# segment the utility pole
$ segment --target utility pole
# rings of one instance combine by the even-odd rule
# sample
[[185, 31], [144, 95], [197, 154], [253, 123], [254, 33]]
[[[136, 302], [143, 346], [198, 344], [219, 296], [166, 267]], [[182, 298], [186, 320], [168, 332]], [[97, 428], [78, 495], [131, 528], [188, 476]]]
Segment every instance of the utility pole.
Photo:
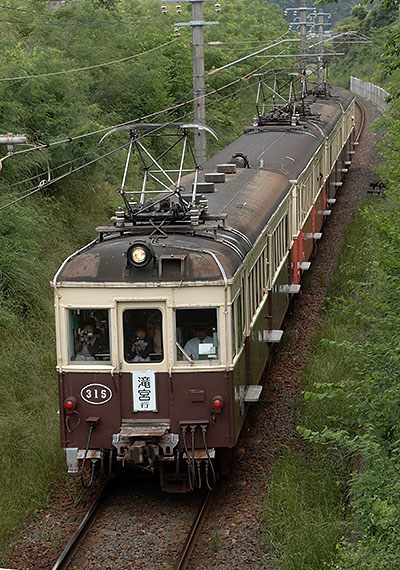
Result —
[[[214, 0], [179, 0], [182, 2], [190, 2], [192, 5], [192, 21], [188, 22], [175, 23], [175, 27], [188, 26], [192, 26], [193, 78], [194, 112], [194, 122], [201, 125], [205, 125], [206, 118], [205, 105], [205, 83], [204, 60], [204, 25], [220, 24], [217, 22], [204, 22], [204, 2]], [[206, 130], [196, 129], [194, 136], [194, 146], [195, 156], [197, 164], [203, 164], [206, 160]], [[165, 12], [165, 3], [170, 2], [176, 2], [178, 13], [180, 13], [180, 3], [176, 0], [162, 0], [162, 11]], [[215, 1], [216, 11], [219, 11], [220, 3]]]
[[318, 9], [318, 41], [320, 42], [320, 46], [318, 58], [318, 71], [317, 69], [318, 83], [321, 85], [323, 81], [323, 42], [322, 44], [324, 30], [323, 23], [324, 14], [321, 6]]
[[[194, 122], [205, 126], [206, 115], [205, 108], [205, 97], [204, 54], [204, 9], [202, 1], [192, 1], [192, 37], [193, 59], [193, 94], [195, 99], [194, 104]], [[195, 133], [195, 147], [196, 163], [201, 164], [206, 161], [206, 132], [198, 129]]]
[[[301, 45], [300, 46], [302, 73], [305, 75], [307, 54], [308, 49], [307, 44], [307, 37], [315, 36], [317, 30], [318, 42], [314, 45], [319, 47], [318, 53], [313, 56], [317, 58], [317, 68], [318, 83], [323, 84], [323, 61], [324, 55], [323, 51], [325, 27], [330, 26], [330, 23], [324, 21], [325, 17], [329, 20], [332, 15], [324, 12], [322, 7], [318, 7], [318, 14], [315, 8], [307, 8], [306, 4], [306, 0], [301, 0], [301, 4], [299, 8], [287, 8], [284, 15], [288, 15], [290, 11], [294, 15], [294, 20], [290, 25], [289, 29], [295, 29], [299, 32]], [[334, 54], [324, 54], [327, 55], [336, 55]]]
[[305, 77], [306, 69], [307, 44], [307, 15], [306, 0], [301, 0], [300, 11], [300, 42], [301, 64], [301, 72]]

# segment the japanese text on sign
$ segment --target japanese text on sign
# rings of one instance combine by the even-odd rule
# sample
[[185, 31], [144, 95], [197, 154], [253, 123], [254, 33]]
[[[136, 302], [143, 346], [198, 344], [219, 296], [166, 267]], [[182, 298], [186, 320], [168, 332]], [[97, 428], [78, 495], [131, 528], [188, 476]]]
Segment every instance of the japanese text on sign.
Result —
[[146, 411], [153, 412], [157, 411], [156, 388], [155, 375], [154, 371], [148, 370], [144, 371], [133, 371], [132, 374], [133, 396], [133, 412]]

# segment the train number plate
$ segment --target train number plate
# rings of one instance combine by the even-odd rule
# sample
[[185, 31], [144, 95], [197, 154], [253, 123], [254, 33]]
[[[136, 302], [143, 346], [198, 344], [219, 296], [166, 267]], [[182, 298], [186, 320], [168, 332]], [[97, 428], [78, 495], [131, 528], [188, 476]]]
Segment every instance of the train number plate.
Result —
[[132, 371], [133, 401], [133, 411], [136, 412], [144, 411], [155, 412], [157, 411], [156, 384], [155, 372], [150, 370], [142, 371]]
[[98, 405], [104, 404], [111, 400], [113, 394], [110, 388], [102, 384], [94, 384], [85, 385], [81, 390], [80, 394], [82, 399], [89, 404]]

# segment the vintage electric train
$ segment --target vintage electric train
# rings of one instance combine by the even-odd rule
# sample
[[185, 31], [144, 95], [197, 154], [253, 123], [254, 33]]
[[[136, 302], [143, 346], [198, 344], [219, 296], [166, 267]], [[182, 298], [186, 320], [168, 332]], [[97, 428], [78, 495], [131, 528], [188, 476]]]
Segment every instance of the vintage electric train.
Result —
[[[344, 89], [334, 88], [307, 95], [300, 104], [261, 116], [236, 140], [203, 165], [190, 170], [182, 157], [175, 182], [171, 170], [162, 165], [164, 151], [155, 159], [143, 144], [150, 130], [157, 135], [165, 132], [152, 125], [129, 125], [130, 153], [136, 151], [143, 163], [145, 178], [153, 180], [152, 195], [143, 184], [138, 197], [121, 188], [125, 206], [117, 211], [112, 226], [97, 228], [98, 238], [65, 260], [54, 279], [60, 406], [61, 439], [71, 474], [90, 466], [112, 471], [119, 465], [158, 473], [163, 490], [182, 490], [215, 484], [216, 464], [224, 469], [234, 455], [249, 405], [259, 399], [263, 374], [273, 344], [280, 341], [282, 323], [292, 295], [299, 291], [301, 274], [310, 267], [310, 258], [354, 153], [354, 96]], [[189, 144], [192, 125], [170, 124], [170, 133]], [[153, 189], [161, 181], [161, 191]]]

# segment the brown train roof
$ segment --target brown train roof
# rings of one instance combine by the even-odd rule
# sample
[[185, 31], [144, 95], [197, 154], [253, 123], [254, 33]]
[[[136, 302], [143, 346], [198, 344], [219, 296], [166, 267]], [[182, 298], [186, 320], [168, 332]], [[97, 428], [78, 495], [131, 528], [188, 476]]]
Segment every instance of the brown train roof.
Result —
[[[353, 98], [352, 93], [340, 88], [332, 91], [332, 98], [313, 103], [312, 110], [320, 116], [312, 118], [305, 129], [267, 128], [261, 131], [243, 135], [204, 164], [204, 172], [215, 172], [217, 164], [228, 163], [233, 155], [239, 152], [248, 156], [251, 169], [238, 169], [236, 174], [227, 176], [226, 183], [216, 185], [216, 192], [207, 194], [209, 214], [227, 214], [226, 225], [242, 233], [253, 244], [279, 204], [290, 190], [292, 180], [297, 178], [326, 137], [331, 132], [344, 109], [349, 106]], [[156, 257], [186, 256], [183, 280], [221, 280], [221, 271], [210, 252], [216, 255], [227, 277], [233, 277], [250, 248], [244, 239], [229, 231], [218, 231], [218, 236], [225, 242], [215, 241], [211, 235], [200, 231], [196, 234], [169, 234], [167, 238], [159, 239], [153, 246]], [[151, 264], [141, 269], [127, 268], [126, 252], [129, 246], [138, 238], [131, 235], [120, 236], [115, 234], [94, 245], [68, 260], [57, 276], [57, 282], [115, 282], [136, 283], [165, 281]], [[182, 181], [187, 191], [191, 191], [192, 177], [188, 176]], [[260, 161], [263, 157], [265, 165], [260, 169]], [[239, 252], [228, 245], [233, 245]]]

